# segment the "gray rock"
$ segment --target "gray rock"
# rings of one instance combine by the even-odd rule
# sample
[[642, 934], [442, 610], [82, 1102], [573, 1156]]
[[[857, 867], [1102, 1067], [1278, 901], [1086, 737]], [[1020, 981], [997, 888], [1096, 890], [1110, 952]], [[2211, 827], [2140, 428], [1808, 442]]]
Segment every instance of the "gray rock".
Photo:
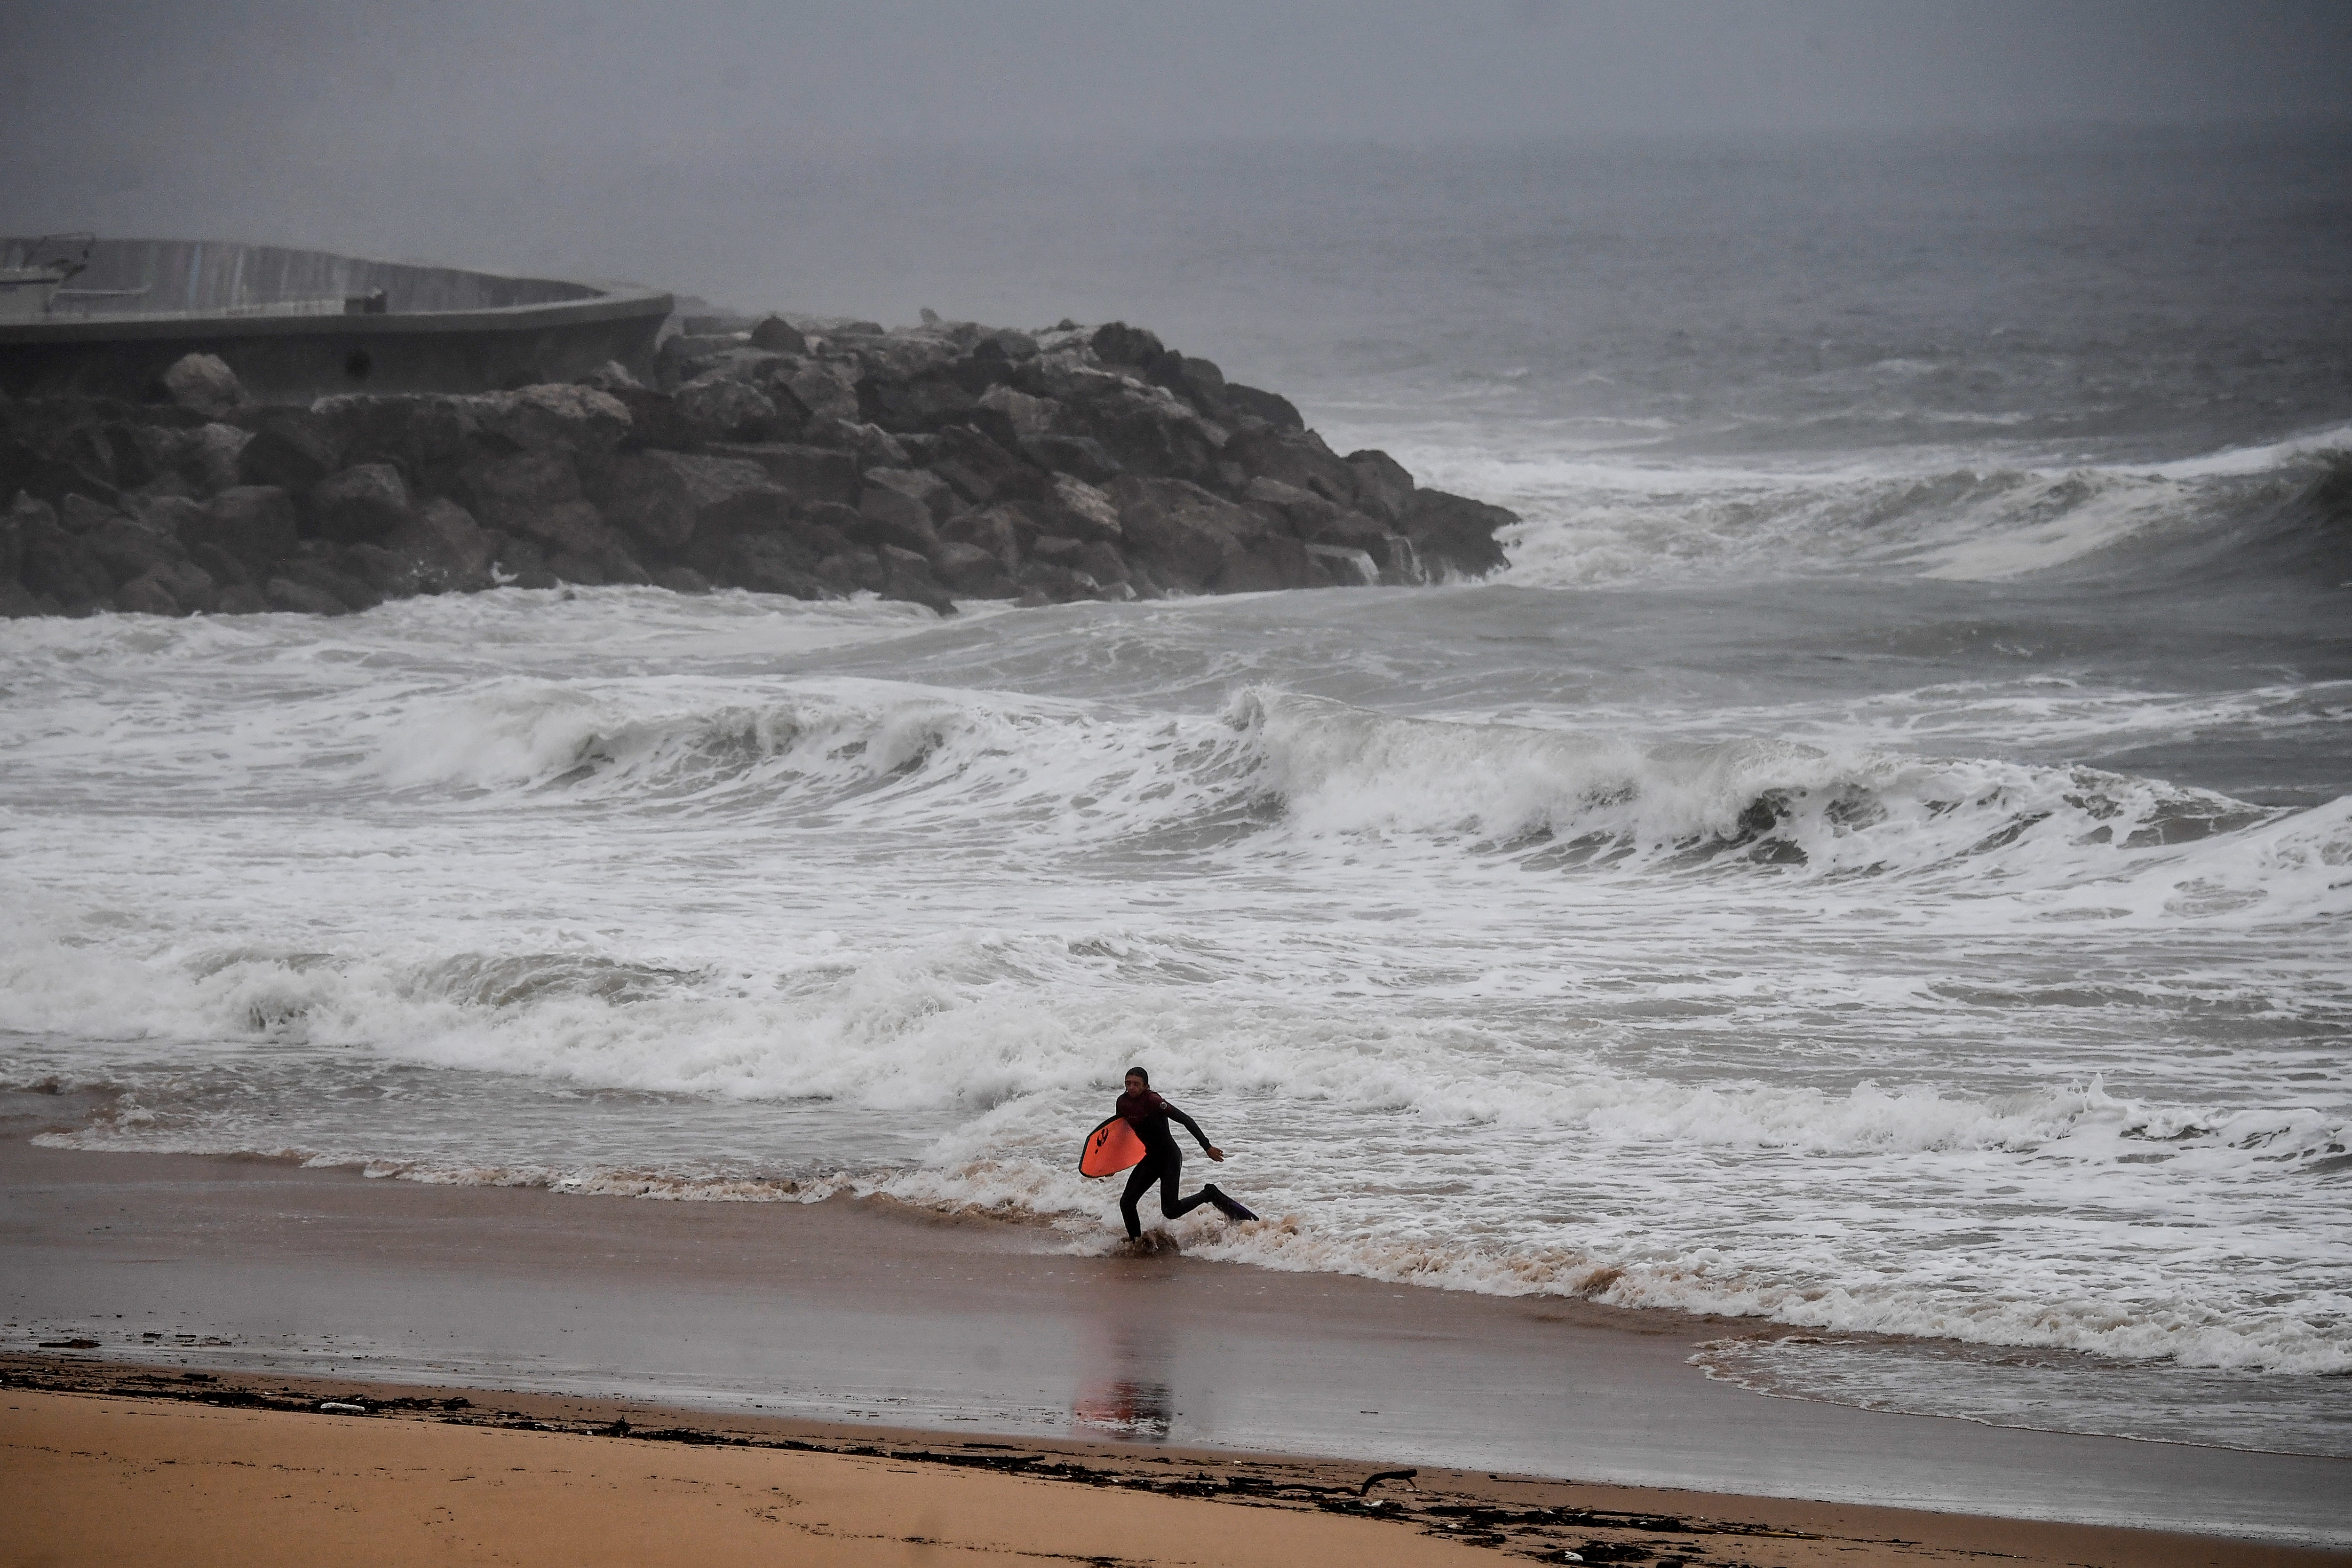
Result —
[[1267, 532], [1264, 517], [1181, 479], [1128, 476], [1114, 483], [1108, 493], [1116, 506], [1130, 559], [1141, 558], [1160, 583], [1197, 592], [1218, 580], [1227, 563], [1242, 555], [1250, 542]]
[[539, 518], [584, 500], [578, 469], [570, 452], [544, 448], [475, 459], [459, 476], [464, 494], [474, 516], [487, 528], [537, 537], [541, 530]]
[[860, 421], [858, 394], [854, 375], [842, 366], [810, 359], [793, 359], [772, 372], [772, 382], [793, 398], [812, 420], [841, 422], [855, 424]]
[[1139, 366], [1147, 363], [1167, 351], [1158, 336], [1147, 329], [1131, 327], [1123, 322], [1116, 321], [1098, 327], [1088, 341], [1097, 358], [1108, 365]]
[[479, 429], [527, 451], [555, 450], [570, 454], [575, 458], [608, 453], [632, 434], [635, 422], [629, 406], [611, 392], [584, 384], [547, 383], [471, 398], [469, 410]]
[[254, 580], [266, 580], [273, 564], [293, 554], [299, 540], [293, 502], [283, 488], [267, 486], [237, 486], [223, 491], [209, 502], [201, 519], [191, 519], [181, 528], [181, 538], [193, 552], [199, 543], [215, 547], [235, 559]]
[[1410, 510], [1416, 487], [1411, 474], [1386, 453], [1371, 448], [1350, 453], [1345, 460], [1354, 476], [1358, 507], [1393, 527], [1402, 524]]
[[114, 596], [117, 610], [123, 612], [177, 617], [186, 612], [155, 573], [151, 573], [135, 579], [118, 589]]
[[713, 591], [713, 585], [706, 576], [691, 568], [683, 566], [669, 566], [653, 570], [652, 574], [653, 584], [675, 592], [696, 595], [707, 594]]
[[342, 455], [350, 433], [344, 425], [305, 408], [270, 406], [249, 411], [241, 422], [251, 434], [238, 452], [236, 476], [241, 484], [276, 486], [290, 493], [300, 493], [342, 465]]
[[1098, 442], [1090, 437], [1059, 435], [1022, 437], [1019, 444], [1022, 453], [1040, 467], [1058, 473], [1066, 473], [1097, 486], [1107, 486], [1126, 472], [1125, 466]]
[[936, 546], [928, 556], [935, 580], [954, 595], [968, 598], [1013, 598], [1018, 592], [995, 554], [975, 544], [949, 541]]
[[928, 431], [952, 421], [968, 417], [978, 405], [975, 397], [951, 378], [940, 372], [902, 379], [871, 375], [858, 382], [858, 402], [861, 417], [894, 433]]
[[383, 602], [383, 595], [367, 580], [362, 564], [353, 561], [345, 549], [322, 541], [307, 541], [295, 556], [280, 563], [275, 580], [285, 580], [333, 597], [351, 611], [364, 611]]
[[212, 354], [192, 353], [179, 359], [164, 371], [163, 381], [166, 391], [175, 404], [213, 415], [229, 413], [247, 401], [242, 387], [226, 361]]
[[407, 521], [383, 538], [381, 546], [402, 562], [417, 592], [474, 591], [492, 586], [492, 546], [486, 533], [464, 508], [443, 497], [426, 501]]
[[1503, 508], [1435, 490], [1417, 489], [1402, 526], [1424, 562], [1437, 569], [1467, 577], [1483, 576], [1507, 565], [1507, 559], [1493, 536], [1497, 529], [1518, 522], [1517, 515]]
[[11, 620], [58, 613], [58, 607], [55, 601], [36, 594], [12, 576], [0, 577], [0, 619]]
[[1291, 536], [1269, 532], [1248, 543], [1243, 550], [1227, 559], [1208, 586], [1213, 592], [1227, 593], [1328, 587], [1336, 580], [1307, 546]]
[[318, 482], [308, 497], [310, 513], [323, 537], [343, 544], [375, 539], [404, 525], [414, 514], [409, 490], [399, 471], [388, 463], [369, 463], [344, 469]]
[[1115, 545], [1124, 542], [1124, 533], [1118, 507], [1109, 493], [1066, 474], [1052, 476], [1040, 517], [1045, 524], [1078, 538], [1104, 540]]
[[335, 595], [287, 578], [277, 577], [269, 579], [263, 591], [268, 608], [278, 612], [331, 616], [351, 613], [350, 607]]
[[855, 505], [862, 489], [864, 466], [856, 454], [825, 447], [783, 443], [713, 444], [709, 455], [759, 464], [772, 482], [797, 500], [816, 500]]
[[687, 547], [699, 532], [715, 533], [778, 528], [789, 515], [793, 498], [761, 464], [740, 458], [649, 450], [618, 458], [598, 497], [613, 522], [657, 552], [674, 552]]
[[1286, 399], [1277, 394], [1241, 383], [1228, 382], [1223, 388], [1225, 402], [1238, 419], [1261, 421], [1281, 431], [1304, 431], [1305, 423], [1297, 409]]
[[1106, 541], [1097, 539], [1084, 542], [1073, 565], [1074, 570], [1086, 573], [1107, 589], [1129, 583], [1131, 575], [1127, 562], [1118, 550]]
[[1004, 383], [991, 387], [978, 398], [978, 406], [1000, 415], [1011, 425], [1017, 438], [1053, 434], [1063, 407], [1057, 400], [1033, 396]]
[[759, 322], [751, 330], [750, 340], [754, 347], [769, 351], [804, 356], [809, 350], [807, 340], [800, 331], [779, 316], [771, 315]]
[[923, 604], [943, 616], [956, 613], [951, 598], [933, 578], [927, 556], [886, 543], [877, 549], [887, 579], [882, 592], [884, 597]]
[[1256, 429], [1235, 432], [1226, 442], [1223, 455], [1253, 477], [1266, 477], [1321, 497], [1347, 510], [1356, 507], [1356, 474], [1347, 463], [1335, 455], [1315, 433]]
[[865, 471], [860, 503], [877, 491], [888, 492], [914, 501], [934, 525], [965, 508], [947, 482], [927, 470], [878, 467]]
[[928, 508], [919, 500], [898, 488], [886, 486], [869, 486], [861, 497], [858, 511], [864, 520], [863, 540], [925, 553], [940, 542], [937, 528]]
[[675, 397], [676, 414], [692, 438], [698, 442], [762, 441], [778, 434], [782, 423], [776, 404], [755, 387], [722, 373], [711, 372], [679, 386]]
[[1370, 586], [1379, 584], [1383, 577], [1381, 568], [1370, 553], [1362, 549], [1339, 545], [1308, 543], [1305, 547], [1307, 553], [1318, 560], [1335, 583], [1343, 586]]
[[266, 612], [271, 608], [263, 589], [249, 582], [238, 582], [224, 588], [214, 612], [221, 614], [250, 614]]
[[1025, 510], [1017, 505], [995, 505], [959, 515], [939, 528], [942, 537], [952, 541], [973, 545], [988, 552], [1007, 574], [1016, 570], [1024, 555], [1024, 540], [1035, 537], [1036, 526]]
[[876, 425], [838, 420], [814, 421], [802, 434], [802, 443], [848, 452], [859, 459], [861, 470], [870, 466], [906, 467], [914, 465], [912, 455], [899, 438]]

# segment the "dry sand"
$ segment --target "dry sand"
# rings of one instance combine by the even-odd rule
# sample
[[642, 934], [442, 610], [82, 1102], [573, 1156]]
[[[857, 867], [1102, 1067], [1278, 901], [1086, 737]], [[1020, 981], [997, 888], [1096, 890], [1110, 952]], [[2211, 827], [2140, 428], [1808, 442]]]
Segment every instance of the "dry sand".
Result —
[[[418, 1563], [901, 1564], [1072, 1561], [1105, 1564], [1465, 1564], [1536, 1559], [1735, 1566], [2004, 1562], [2021, 1564], [2294, 1565], [2351, 1562], [2346, 1555], [2154, 1532], [1422, 1471], [1382, 1479], [1369, 1467], [1216, 1454], [1122, 1452], [1099, 1447], [943, 1442], [935, 1436], [708, 1422], [652, 1426], [642, 1408], [631, 1437], [546, 1428], [625, 1421], [614, 1407], [539, 1397], [434, 1410], [439, 1392], [399, 1391], [406, 1407], [358, 1415], [198, 1404], [251, 1396], [315, 1406], [317, 1390], [157, 1379], [148, 1398], [37, 1391], [24, 1385], [44, 1368], [19, 1360], [0, 1399], [0, 1560], [8, 1564]], [[50, 1376], [132, 1380], [128, 1369], [51, 1364]]]

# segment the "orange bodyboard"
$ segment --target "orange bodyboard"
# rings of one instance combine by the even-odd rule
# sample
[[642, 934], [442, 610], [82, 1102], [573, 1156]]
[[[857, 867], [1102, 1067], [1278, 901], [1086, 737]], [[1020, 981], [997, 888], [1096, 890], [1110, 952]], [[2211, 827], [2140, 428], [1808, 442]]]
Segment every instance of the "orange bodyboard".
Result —
[[1139, 1135], [1125, 1119], [1116, 1115], [1103, 1122], [1088, 1134], [1084, 1142], [1079, 1167], [1082, 1175], [1092, 1178], [1115, 1175], [1134, 1166], [1145, 1157], [1146, 1150]]

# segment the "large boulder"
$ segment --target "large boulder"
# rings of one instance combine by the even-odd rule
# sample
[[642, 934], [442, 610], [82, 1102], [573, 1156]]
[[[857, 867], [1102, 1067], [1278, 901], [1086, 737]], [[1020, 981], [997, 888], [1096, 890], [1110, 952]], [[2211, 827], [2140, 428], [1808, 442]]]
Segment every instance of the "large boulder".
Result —
[[1108, 395], [1094, 396], [1067, 407], [1069, 416], [1083, 421], [1104, 449], [1126, 469], [1137, 473], [1184, 478], [1206, 485], [1220, 482], [1218, 464], [1224, 438], [1166, 390], [1126, 383]]
[[835, 449], [792, 443], [719, 444], [709, 448], [709, 455], [759, 464], [773, 483], [798, 501], [832, 501], [854, 506], [861, 491], [865, 466], [856, 454]]
[[1482, 576], [1507, 566], [1507, 559], [1494, 537], [1496, 530], [1518, 522], [1517, 516], [1507, 509], [1432, 489], [1417, 489], [1402, 526], [1424, 562], [1439, 570], [1467, 577]]
[[773, 528], [788, 517], [793, 499], [761, 464], [737, 457], [646, 450], [616, 459], [597, 495], [612, 521], [658, 554], [672, 554], [686, 548], [698, 534]]
[[1229, 563], [1239, 559], [1269, 530], [1264, 517], [1181, 479], [1129, 476], [1115, 482], [1108, 493], [1116, 506], [1129, 559], [1140, 558], [1160, 582], [1191, 591], [1201, 591], [1217, 581]]
[[198, 544], [212, 546], [234, 559], [256, 582], [266, 582], [273, 564], [293, 554], [300, 539], [293, 501], [283, 488], [267, 486], [238, 486], [224, 490], [211, 499], [200, 518], [191, 518], [180, 528], [180, 536], [193, 552]]
[[1098, 360], [1108, 365], [1144, 366], [1167, 352], [1157, 334], [1147, 329], [1133, 327], [1120, 320], [1101, 325], [1092, 335], [1089, 343]]
[[1304, 432], [1305, 423], [1298, 410], [1286, 399], [1277, 394], [1241, 383], [1228, 382], [1223, 388], [1225, 403], [1238, 421], [1261, 421], [1281, 431]]
[[21, 580], [28, 592], [68, 612], [82, 612], [110, 599], [115, 578], [87, 541], [63, 527], [50, 505], [19, 493], [10, 512]]
[[859, 417], [893, 432], [927, 432], [948, 422], [970, 418], [978, 400], [945, 372], [931, 372], [902, 380], [884, 375], [870, 375], [857, 384]]
[[608, 453], [633, 434], [635, 422], [630, 407], [611, 392], [585, 384], [546, 383], [471, 398], [470, 410], [480, 431], [523, 450], [562, 450], [578, 458]]
[[835, 420], [855, 424], [860, 421], [859, 398], [854, 373], [838, 364], [804, 358], [788, 358], [772, 369], [767, 380], [771, 388], [789, 394], [811, 420]]
[[332, 592], [286, 577], [272, 577], [266, 584], [264, 591], [268, 609], [282, 612], [336, 616], [352, 613], [352, 607]]
[[388, 463], [362, 464], [330, 476], [312, 486], [309, 498], [309, 510], [321, 536], [341, 544], [376, 539], [406, 523], [414, 513], [410, 493], [399, 471]]
[[116, 585], [117, 607], [144, 613], [176, 614], [213, 609], [218, 591], [215, 577], [194, 562], [173, 531], [151, 517], [135, 518], [106, 512], [85, 527], [73, 529], [106, 567]]
[[1416, 486], [1410, 473], [1386, 453], [1373, 448], [1349, 453], [1345, 460], [1352, 474], [1359, 508], [1392, 526], [1401, 524], [1411, 510]]
[[[399, 470], [415, 493], [448, 494], [463, 490], [466, 469], [487, 455], [499, 455], [517, 444], [510, 439], [486, 440], [480, 418], [490, 406], [483, 399], [416, 394], [375, 395], [344, 394], [318, 400], [311, 411], [344, 434], [339, 467], [373, 462], [389, 463]], [[566, 447], [525, 448], [551, 454], [567, 461], [573, 455]]]
[[1291, 535], [1269, 530], [1245, 542], [1244, 549], [1229, 559], [1207, 585], [1211, 591], [1220, 593], [1249, 592], [1334, 586], [1335, 580], [1311, 549]]
[[459, 476], [463, 493], [474, 515], [485, 527], [537, 538], [542, 528], [539, 519], [584, 501], [579, 471], [570, 453], [556, 449], [536, 449], [476, 458]]
[[810, 350], [805, 335], [781, 317], [771, 314], [751, 329], [749, 340], [753, 347], [770, 352], [804, 356]]
[[1000, 497], [1039, 493], [1046, 480], [1042, 473], [972, 426], [961, 424], [943, 427], [939, 433], [937, 449], [928, 467], [945, 481], [964, 500], [973, 505], [982, 505]]
[[1063, 407], [1057, 400], [1033, 396], [1007, 384], [994, 384], [978, 397], [978, 406], [1000, 416], [1010, 425], [1017, 437], [1043, 435], [1054, 433]]
[[278, 487], [297, 495], [304, 492], [328, 475], [343, 466], [343, 453], [351, 434], [350, 423], [332, 420], [308, 408], [271, 405], [247, 411], [240, 423], [250, 434], [237, 454], [237, 482]]
[[1287, 432], [1268, 428], [1255, 428], [1234, 432], [1224, 444], [1223, 455], [1249, 476], [1267, 478], [1319, 496], [1343, 508], [1355, 509], [1357, 502], [1356, 472], [1313, 432]]
[[492, 586], [492, 547], [483, 529], [464, 508], [445, 498], [434, 498], [416, 508], [412, 516], [381, 539], [379, 545], [400, 563], [417, 592], [474, 591]]
[[920, 603], [943, 616], [956, 613], [951, 595], [935, 580], [927, 556], [885, 543], [877, 550], [886, 576], [883, 597]]
[[783, 422], [773, 401], [750, 383], [716, 371], [682, 384], [675, 395], [676, 415], [691, 439], [697, 443], [770, 440], [781, 434]]
[[1021, 453], [1039, 467], [1054, 472], [1066, 473], [1094, 485], [1105, 486], [1126, 472], [1125, 466], [1098, 442], [1090, 437], [1051, 434], [1023, 437], [1019, 443]]
[[230, 413], [247, 401], [241, 384], [226, 362], [215, 355], [191, 352], [175, 361], [163, 372], [163, 384], [173, 403], [215, 417]]
[[1066, 474], [1053, 475], [1045, 492], [1033, 506], [1043, 525], [1063, 534], [1085, 539], [1097, 539], [1118, 546], [1125, 538], [1118, 505], [1108, 491]]
[[985, 548], [971, 543], [946, 541], [934, 548], [928, 557], [936, 580], [956, 597], [1003, 599], [1018, 597], [1019, 591], [996, 556]]
[[274, 603], [277, 598], [276, 584], [282, 581], [331, 596], [349, 611], [359, 612], [373, 608], [383, 601], [383, 594], [369, 581], [364, 566], [353, 561], [344, 548], [321, 540], [306, 541], [294, 555], [278, 563], [268, 591]]
[[866, 471], [858, 508], [878, 532], [880, 538], [921, 555], [938, 543], [938, 524], [964, 508], [946, 481], [925, 470], [877, 468]]

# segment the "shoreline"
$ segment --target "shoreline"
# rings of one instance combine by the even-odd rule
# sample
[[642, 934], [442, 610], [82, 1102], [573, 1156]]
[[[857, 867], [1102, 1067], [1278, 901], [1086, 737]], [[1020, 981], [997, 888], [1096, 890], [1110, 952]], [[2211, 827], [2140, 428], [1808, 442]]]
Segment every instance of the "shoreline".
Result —
[[[2236, 1565], [2285, 1568], [2352, 1562], [2352, 1552], [2147, 1530], [1584, 1482], [1440, 1468], [1103, 1441], [998, 1441], [926, 1430], [668, 1410], [639, 1402], [346, 1380], [171, 1373], [59, 1356], [0, 1355], [0, 1450], [14, 1451], [1, 1491], [33, 1483], [28, 1456], [55, 1458], [60, 1431], [100, 1432], [105, 1448], [76, 1450], [88, 1468], [111, 1462], [142, 1409], [236, 1419], [207, 1432], [184, 1420], [164, 1423], [173, 1443], [209, 1438], [237, 1455], [289, 1447], [310, 1458], [321, 1430], [366, 1458], [403, 1446], [428, 1456], [494, 1434], [511, 1475], [549, 1464], [543, 1445], [515, 1446], [512, 1437], [568, 1439], [563, 1460], [577, 1469], [580, 1445], [593, 1445], [604, 1470], [639, 1472], [627, 1446], [659, 1449], [661, 1474], [677, 1469], [680, 1451], [734, 1461], [848, 1462], [916, 1479], [885, 1485], [882, 1512], [895, 1520], [927, 1508], [927, 1494], [971, 1477], [1049, 1489], [1025, 1500], [1029, 1526], [1060, 1546], [1061, 1535], [1101, 1523], [1099, 1493], [1286, 1513], [1293, 1539], [1279, 1542], [1257, 1515], [1222, 1521], [1241, 1545], [1340, 1552], [1339, 1561], [1380, 1563], [1472, 1560], [1463, 1549], [1489, 1549], [1538, 1561], [1798, 1565], [1856, 1561], [1958, 1562], [1990, 1554], [2022, 1563]], [[274, 1520], [240, 1517], [238, 1551], [261, 1537], [265, 1562]], [[407, 1490], [446, 1498], [460, 1481], [436, 1476]], [[887, 1544], [966, 1545], [930, 1534]], [[68, 1546], [91, 1544], [50, 1521]], [[297, 1549], [315, 1552], [318, 1537], [305, 1534]], [[308, 1501], [299, 1488], [278, 1502]], [[278, 1464], [269, 1487], [287, 1485]]]
[[1025, 1228], [862, 1205], [642, 1205], [530, 1189], [429, 1186], [260, 1162], [54, 1150], [0, 1144], [0, 1265], [14, 1352], [84, 1329], [115, 1357], [170, 1363], [180, 1372], [596, 1398], [716, 1416], [992, 1436], [1026, 1444], [1096, 1439], [1169, 1452], [1325, 1454], [1340, 1462], [1412, 1466], [1950, 1513], [2162, 1528], [2210, 1537], [2352, 1545], [2340, 1503], [2352, 1461], [2079, 1437], [1759, 1396], [1704, 1375], [1686, 1357], [1720, 1326], [1702, 1319], [1654, 1323], [1572, 1300], [1463, 1296], [1351, 1278], [1041, 1250]]

